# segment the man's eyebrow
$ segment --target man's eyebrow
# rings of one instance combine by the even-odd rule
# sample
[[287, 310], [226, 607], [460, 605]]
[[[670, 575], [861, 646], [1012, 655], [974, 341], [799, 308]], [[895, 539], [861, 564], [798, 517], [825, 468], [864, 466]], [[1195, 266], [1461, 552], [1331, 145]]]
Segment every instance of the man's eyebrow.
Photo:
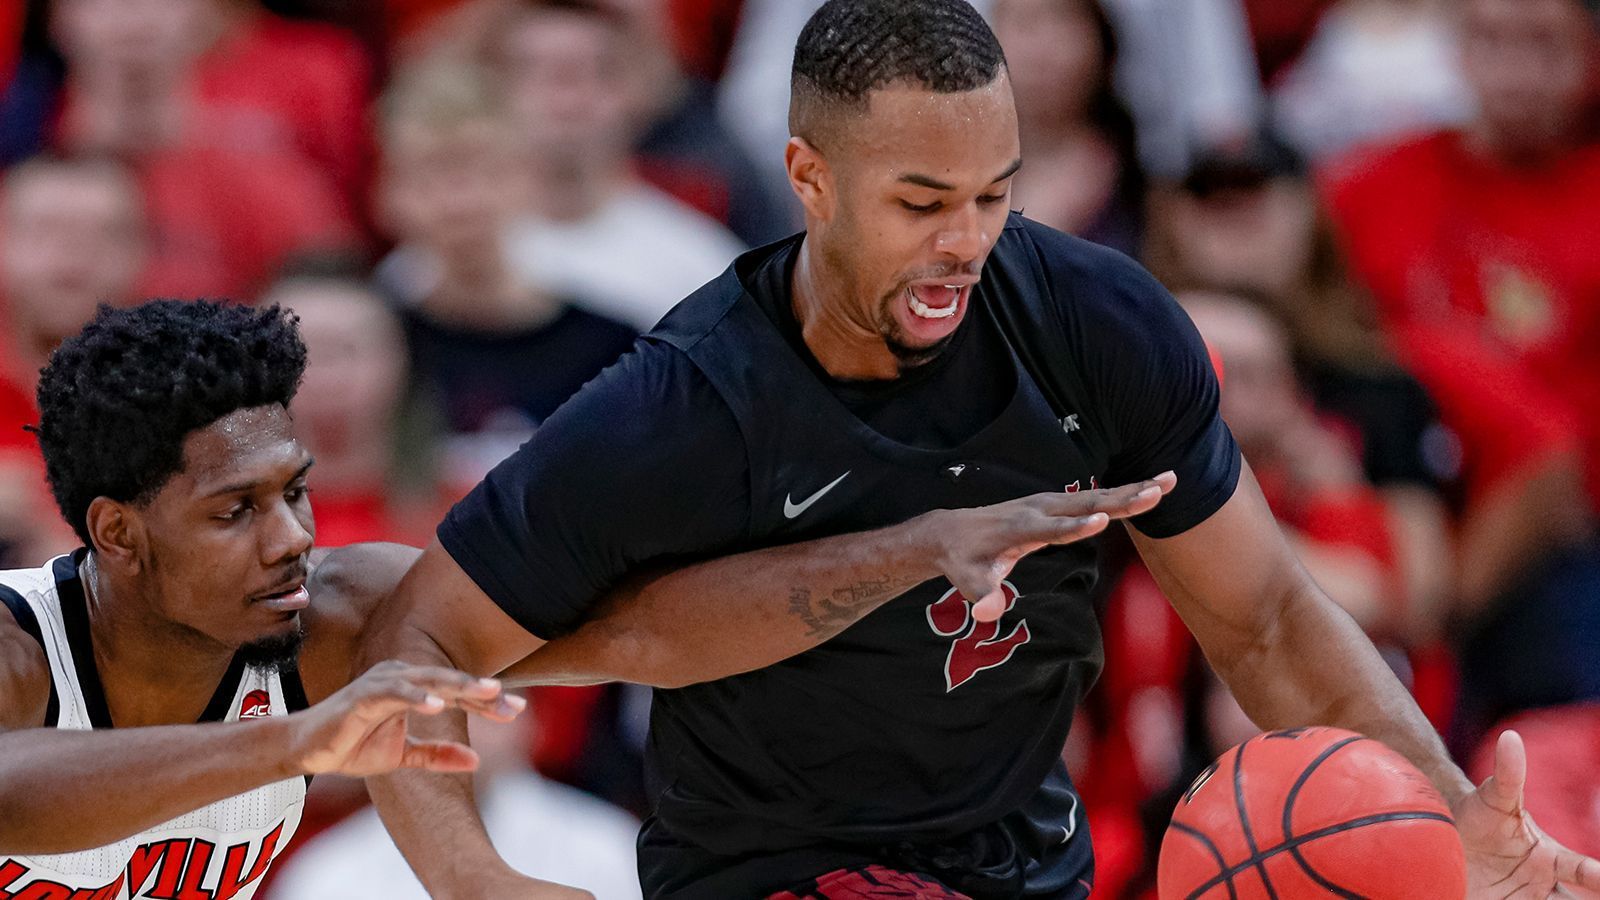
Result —
[[[955, 186], [938, 180], [930, 176], [914, 173], [906, 173], [899, 177], [899, 181], [939, 191], [950, 191], [955, 190]], [[1006, 170], [992, 180], [991, 184], [1006, 180], [1016, 174], [1022, 166], [1022, 161], [1020, 157], [1009, 165]]]
[[[223, 496], [231, 494], [252, 492], [267, 483], [267, 479], [229, 484], [208, 492], [204, 495], [204, 499]], [[297, 471], [292, 481], [303, 478], [314, 464], [315, 459], [307, 459]]]

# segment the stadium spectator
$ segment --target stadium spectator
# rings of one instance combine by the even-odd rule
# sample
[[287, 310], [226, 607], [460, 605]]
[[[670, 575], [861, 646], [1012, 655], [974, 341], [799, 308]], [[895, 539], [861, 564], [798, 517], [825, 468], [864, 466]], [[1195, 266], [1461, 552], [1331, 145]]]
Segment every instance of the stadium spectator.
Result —
[[62, 0], [53, 7], [53, 29], [68, 64], [68, 77], [54, 143], [68, 152], [112, 153], [129, 163], [142, 185], [151, 233], [151, 263], [142, 293], [178, 296], [252, 297], [282, 263], [297, 252], [346, 247], [356, 239], [352, 224], [332, 179], [301, 152], [266, 142], [241, 140], [218, 126], [210, 109], [196, 98], [196, 70], [206, 45], [208, 0]]
[[1462, 438], [1470, 517], [1463, 521], [1459, 612], [1473, 627], [1462, 669], [1477, 728], [1518, 707], [1598, 696], [1600, 666], [1591, 649], [1600, 637], [1600, 573], [1589, 522], [1600, 487], [1600, 256], [1600, 146], [1595, 139], [1596, 23], [1579, 0], [1466, 0], [1459, 12], [1464, 70], [1477, 100], [1478, 116], [1464, 127], [1357, 153], [1329, 169], [1322, 186], [1350, 254], [1353, 271], [1371, 290], [1405, 361], [1437, 399], [1445, 420]]
[[283, 276], [260, 298], [263, 304], [279, 304], [295, 312], [308, 353], [308, 362], [293, 416], [298, 438], [316, 459], [314, 505], [319, 546], [336, 547], [364, 541], [426, 542], [428, 525], [407, 528], [397, 504], [395, 478], [397, 430], [407, 379], [406, 343], [397, 315], [358, 273], [331, 262], [319, 265], [308, 264]]
[[1215, 151], [1201, 160], [1177, 189], [1160, 191], [1155, 198], [1148, 261], [1163, 280], [1176, 289], [1219, 290], [1255, 299], [1286, 325], [1298, 374], [1320, 415], [1356, 446], [1364, 477], [1383, 492], [1398, 542], [1408, 617], [1404, 630], [1413, 644], [1422, 644], [1439, 634], [1453, 567], [1447, 539], [1447, 512], [1437, 493], [1453, 487], [1456, 464], [1453, 436], [1442, 427], [1428, 394], [1402, 369], [1376, 323], [1370, 299], [1351, 282], [1333, 232], [1320, 211], [1298, 157], [1268, 134], [1241, 147]]
[[610, 7], [591, 2], [550, 2], [519, 3], [499, 22], [490, 54], [500, 82], [504, 84], [532, 177], [530, 212], [519, 221], [512, 239], [513, 254], [524, 274], [551, 292], [569, 296], [593, 310], [642, 329], [652, 326], [669, 307], [721, 272], [742, 247], [738, 240], [718, 223], [636, 178], [630, 167], [639, 124], [630, 84], [627, 19]]
[[1144, 225], [1145, 186], [1138, 158], [1133, 120], [1112, 88], [1117, 59], [1117, 38], [1099, 0], [997, 0], [994, 15], [995, 31], [1006, 53], [1018, 110], [1025, 166], [1014, 183], [1013, 205], [1036, 220], [1137, 257], [1141, 253]]
[[743, 150], [724, 129], [716, 114], [713, 85], [685, 75], [671, 43], [673, 33], [667, 0], [604, 0], [627, 22], [628, 72], [635, 106], [632, 117], [641, 124], [635, 162], [641, 178], [724, 225], [744, 243], [754, 246], [777, 240], [795, 230], [785, 205], [768, 194], [767, 184]]
[[0, 365], [0, 564], [14, 563], [71, 547], [72, 537], [59, 527], [45, 483], [37, 441], [22, 429], [38, 422], [33, 396], [39, 370], [61, 339], [76, 333], [102, 303], [120, 304], [131, 301], [145, 261], [145, 228], [137, 186], [121, 166], [109, 160], [56, 160], [40, 158], [22, 163], [7, 172], [0, 195], [0, 308], [4, 323], [4, 361]]
[[1303, 57], [1281, 76], [1272, 93], [1276, 124], [1301, 152], [1313, 158], [1330, 157], [1359, 144], [1464, 122], [1471, 114], [1472, 101], [1461, 71], [1448, 8], [1438, 0], [1344, 0], [1326, 14]]
[[143, 207], [137, 184], [120, 164], [108, 159], [61, 159], [35, 158], [8, 171], [0, 204], [0, 293], [8, 332], [7, 375], [31, 394], [39, 370], [60, 341], [81, 329], [101, 303], [119, 305], [132, 302], [146, 261], [147, 237]]
[[305, 157], [310, 169], [320, 174], [344, 204], [344, 215], [351, 221], [365, 221], [373, 152], [365, 113], [373, 88], [371, 63], [355, 36], [328, 24], [287, 19], [263, 10], [257, 0], [205, 0], [202, 9], [202, 51], [192, 76], [195, 99], [205, 111], [207, 132], [248, 152]]
[[[531, 705], [528, 713], [512, 724], [471, 725], [471, 743], [482, 759], [475, 781], [487, 832], [508, 863], [523, 872], [587, 889], [599, 900], [635, 900], [640, 897], [634, 846], [639, 823], [626, 813], [576, 789], [544, 780], [525, 764], [529, 724], [538, 711]], [[346, 900], [424, 900], [428, 895], [391, 841], [376, 812], [369, 807], [315, 838], [284, 866], [269, 896], [283, 900], [339, 899]]]
[[49, 122], [62, 76], [60, 62], [48, 44], [45, 7], [41, 4], [9, 3], [0, 12], [0, 168], [14, 164], [45, 150]]
[[402, 72], [384, 99], [380, 201], [382, 216], [400, 246], [378, 267], [379, 282], [398, 300], [410, 348], [413, 376], [450, 435], [439, 465], [448, 484], [468, 486], [530, 435], [533, 429], [583, 384], [632, 345], [634, 328], [579, 308], [514, 267], [504, 238], [524, 206], [526, 168], [517, 152], [516, 134], [505, 118], [499, 96], [484, 72], [469, 66], [446, 64]]

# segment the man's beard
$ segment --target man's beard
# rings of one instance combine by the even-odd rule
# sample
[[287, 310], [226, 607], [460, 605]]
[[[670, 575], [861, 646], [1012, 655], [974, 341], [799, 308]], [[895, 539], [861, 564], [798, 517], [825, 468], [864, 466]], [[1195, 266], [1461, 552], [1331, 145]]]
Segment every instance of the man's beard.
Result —
[[298, 654], [305, 638], [304, 628], [297, 619], [295, 627], [292, 631], [248, 643], [240, 647], [237, 655], [249, 667], [271, 673], [294, 669], [297, 665]]

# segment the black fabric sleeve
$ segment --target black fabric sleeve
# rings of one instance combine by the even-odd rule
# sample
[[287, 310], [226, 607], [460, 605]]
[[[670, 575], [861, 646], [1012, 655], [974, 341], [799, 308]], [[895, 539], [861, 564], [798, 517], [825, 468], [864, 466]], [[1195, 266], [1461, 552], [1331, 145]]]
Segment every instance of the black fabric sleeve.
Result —
[[1242, 463], [1241, 453], [1219, 413], [1219, 385], [1206, 348], [1192, 323], [1166, 289], [1141, 267], [1119, 253], [1036, 226], [1032, 228], [1059, 311], [1099, 419], [1111, 433], [1111, 460], [1102, 482], [1109, 486], [1145, 479], [1171, 469], [1179, 477], [1176, 489], [1154, 510], [1132, 521], [1141, 532], [1155, 539], [1177, 535], [1204, 521], [1230, 499], [1237, 485]]
[[741, 540], [748, 526], [748, 460], [739, 427], [726, 403], [690, 360], [672, 346], [647, 338], [553, 414], [519, 450], [496, 467], [445, 519], [437, 531], [443, 547], [489, 597], [533, 635], [549, 641], [581, 625], [593, 601], [632, 568], [661, 558], [708, 556]]

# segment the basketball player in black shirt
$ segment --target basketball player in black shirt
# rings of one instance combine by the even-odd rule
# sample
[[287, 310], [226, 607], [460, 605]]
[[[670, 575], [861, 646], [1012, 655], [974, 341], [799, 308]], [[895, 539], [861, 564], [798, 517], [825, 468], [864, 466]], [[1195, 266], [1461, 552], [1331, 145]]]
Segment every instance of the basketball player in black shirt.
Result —
[[[689, 299], [550, 420], [448, 516], [369, 641], [367, 654], [545, 680], [615, 677], [658, 685], [648, 745], [655, 809], [640, 835], [640, 874], [648, 896], [679, 898], [844, 897], [1086, 897], [1094, 875], [1084, 812], [1059, 756], [1076, 705], [1099, 669], [1101, 645], [1088, 594], [1096, 576], [1095, 545], [1071, 540], [1122, 514], [1145, 561], [1247, 711], [1263, 727], [1329, 723], [1378, 737], [1419, 763], [1455, 807], [1476, 887], [1499, 896], [1547, 896], [1560, 881], [1600, 888], [1600, 865], [1559, 848], [1520, 819], [1521, 745], [1508, 742], [1493, 780], [1475, 792], [1357, 626], [1316, 588], [1289, 551], [1217, 410], [1217, 384], [1198, 335], [1165, 291], [1129, 259], [1008, 213], [1011, 178], [1021, 164], [1010, 82], [995, 37], [965, 0], [830, 0], [802, 32], [794, 65], [788, 176], [806, 211], [806, 233], [750, 253]], [[397, 775], [372, 785], [388, 825], [426, 883], [466, 867], [484, 874], [483, 896], [524, 896], [487, 847], [463, 782]], [[1046, 524], [1040, 492], [1056, 492], [1059, 534], [985, 559], [965, 511], [1030, 496], [1005, 514]], [[705, 681], [662, 662], [657, 647], [697, 639], [726, 676]], [[640, 605], [626, 624], [595, 599], [615, 584]], [[584, 660], [602, 647], [637, 663], [598, 671]], [[712, 560], [665, 576], [661, 567]]]

